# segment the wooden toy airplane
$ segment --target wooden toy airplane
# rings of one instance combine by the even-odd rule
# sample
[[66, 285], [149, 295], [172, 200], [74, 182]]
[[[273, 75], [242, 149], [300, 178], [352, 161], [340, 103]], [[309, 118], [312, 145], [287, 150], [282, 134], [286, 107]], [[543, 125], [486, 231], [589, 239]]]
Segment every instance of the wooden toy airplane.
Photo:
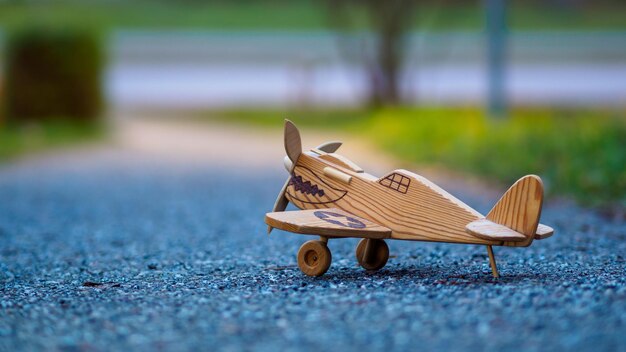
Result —
[[[287, 155], [284, 162], [290, 177], [284, 185], [275, 203], [273, 212], [266, 214], [265, 221], [268, 226], [268, 234], [274, 228], [301, 234], [320, 235], [320, 241], [308, 241], [301, 246], [298, 253], [298, 265], [305, 274], [311, 276], [321, 276], [330, 268], [331, 253], [327, 246], [328, 238], [362, 238], [356, 249], [356, 256], [360, 265], [367, 270], [377, 270], [385, 266], [389, 256], [389, 249], [384, 239], [424, 241], [486, 245], [493, 276], [499, 277], [492, 246], [528, 247], [535, 239], [540, 240], [551, 236], [554, 231], [548, 226], [539, 223], [543, 198], [543, 187], [541, 179], [534, 175], [525, 176], [514, 183], [485, 217], [422, 176], [403, 170], [395, 170], [380, 178], [368, 174], [348, 159], [334, 152], [341, 146], [341, 142], [328, 142], [303, 154], [299, 131], [293, 123], [286, 119], [284, 134], [284, 142]], [[284, 212], [290, 202], [302, 210]]]

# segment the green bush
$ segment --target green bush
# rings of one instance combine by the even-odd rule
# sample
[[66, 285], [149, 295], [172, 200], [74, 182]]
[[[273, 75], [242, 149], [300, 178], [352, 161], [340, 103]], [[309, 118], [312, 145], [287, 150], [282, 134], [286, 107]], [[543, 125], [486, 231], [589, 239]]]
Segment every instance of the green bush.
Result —
[[77, 121], [92, 121], [98, 118], [102, 105], [102, 91], [101, 76], [103, 57], [98, 37], [89, 32], [76, 30], [32, 28], [13, 33], [9, 36], [6, 50], [5, 71], [4, 104], [6, 117], [9, 122], [17, 124], [28, 121], [40, 121], [58, 119]]
[[45, 150], [52, 148], [69, 146], [93, 141], [103, 137], [106, 131], [100, 124], [94, 123], [79, 123], [60, 120], [56, 121], [46, 121], [35, 124], [30, 124], [19, 126], [13, 125], [0, 128], [0, 163], [29, 153]]

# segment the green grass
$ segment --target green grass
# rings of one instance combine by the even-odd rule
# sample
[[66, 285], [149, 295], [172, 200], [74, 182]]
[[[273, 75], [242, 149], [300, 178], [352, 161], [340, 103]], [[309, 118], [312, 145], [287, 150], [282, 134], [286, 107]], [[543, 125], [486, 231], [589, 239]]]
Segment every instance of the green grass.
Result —
[[61, 121], [51, 121], [38, 124], [33, 124], [21, 126], [0, 126], [0, 161], [10, 160], [28, 153], [92, 141], [103, 136], [103, 127], [98, 124], [90, 123], [81, 123]]
[[358, 134], [373, 141], [386, 150], [407, 161], [440, 165], [455, 170], [471, 173], [504, 183], [510, 184], [523, 175], [531, 173], [541, 176], [550, 193], [573, 196], [583, 204], [593, 206], [619, 205], [626, 208], [626, 117], [623, 111], [597, 110], [562, 110], [531, 108], [513, 109], [510, 118], [501, 120], [488, 120], [479, 108], [391, 108], [373, 112], [359, 111], [304, 111], [300, 112], [270, 111], [230, 111], [221, 113], [221, 119], [233, 122], [279, 127], [284, 117], [291, 117], [299, 126], [326, 129], [339, 129]]
[[[146, 0], [124, 1], [98, 0], [87, 1], [77, 0], [61, 1], [5, 1], [0, 4], [0, 27], [9, 28], [37, 23], [51, 25], [90, 27], [102, 30], [117, 28], [251, 30], [267, 29], [272, 30], [318, 30], [327, 28], [326, 10], [322, 2], [315, 0], [224, 1], [166, 1]], [[509, 24], [513, 30], [613, 30], [626, 28], [626, 3], [590, 2], [576, 8], [564, 8], [519, 0], [513, 2], [509, 11]], [[431, 1], [419, 3], [416, 21], [416, 28], [427, 30], [480, 30], [483, 24], [484, 10], [479, 2], [475, 4], [456, 4], [452, 2]], [[357, 27], [364, 27], [364, 12], [356, 12], [355, 19]]]

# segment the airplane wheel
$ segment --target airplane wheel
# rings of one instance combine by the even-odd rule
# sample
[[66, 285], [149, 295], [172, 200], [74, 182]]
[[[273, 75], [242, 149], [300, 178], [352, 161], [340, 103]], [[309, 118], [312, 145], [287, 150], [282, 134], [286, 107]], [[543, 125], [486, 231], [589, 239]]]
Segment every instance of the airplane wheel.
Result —
[[329, 268], [332, 260], [332, 256], [330, 251], [325, 242], [315, 240], [311, 240], [304, 243], [299, 249], [297, 258], [299, 267], [303, 273], [309, 276], [322, 276]]
[[[389, 257], [389, 249], [384, 240], [376, 239], [362, 239], [358, 244], [356, 250], [356, 256], [359, 264], [366, 270], [379, 270], [385, 266]], [[365, 257], [365, 253], [368, 241], [370, 241], [369, 246], [369, 255]]]

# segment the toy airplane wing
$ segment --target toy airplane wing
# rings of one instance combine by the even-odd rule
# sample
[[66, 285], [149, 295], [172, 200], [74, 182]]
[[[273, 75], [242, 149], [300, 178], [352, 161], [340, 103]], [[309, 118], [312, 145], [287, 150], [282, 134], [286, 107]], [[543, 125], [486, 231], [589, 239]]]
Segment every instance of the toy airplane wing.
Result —
[[330, 237], [349, 237], [372, 238], [382, 239], [390, 237], [392, 231], [390, 229], [336, 208], [325, 209], [303, 210], [296, 211], [276, 212], [266, 214], [265, 221], [269, 226], [283, 230], [303, 234], [320, 235]]

